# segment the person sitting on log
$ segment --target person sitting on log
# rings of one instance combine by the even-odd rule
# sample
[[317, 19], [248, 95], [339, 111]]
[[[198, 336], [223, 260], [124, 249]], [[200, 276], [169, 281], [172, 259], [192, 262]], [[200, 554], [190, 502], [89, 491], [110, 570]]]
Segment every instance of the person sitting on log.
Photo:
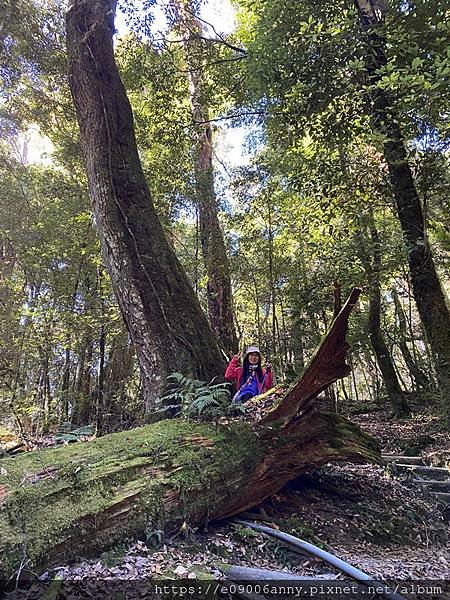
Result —
[[239, 364], [242, 353], [237, 354], [233, 356], [225, 372], [225, 379], [236, 382], [237, 386], [237, 391], [233, 399], [234, 403], [239, 404], [243, 403], [253, 397], [265, 392], [273, 387], [273, 382], [272, 365], [268, 362], [264, 369], [261, 365], [261, 354], [258, 347], [254, 346], [250, 346], [245, 353], [242, 366]]

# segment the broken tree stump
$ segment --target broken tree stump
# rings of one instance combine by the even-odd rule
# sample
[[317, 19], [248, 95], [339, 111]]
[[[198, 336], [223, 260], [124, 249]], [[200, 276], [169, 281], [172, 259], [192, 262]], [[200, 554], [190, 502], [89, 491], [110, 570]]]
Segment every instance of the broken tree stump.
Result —
[[281, 488], [287, 482], [330, 461], [380, 461], [378, 443], [348, 420], [336, 414], [319, 412], [313, 401], [322, 390], [350, 370], [345, 361], [347, 346], [345, 339], [349, 314], [360, 292], [355, 290], [334, 321], [328, 333], [303, 374], [278, 401], [277, 405], [257, 423], [236, 419], [222, 423], [202, 423], [178, 419], [167, 420], [141, 428], [107, 435], [92, 441], [54, 449], [40, 450], [0, 461], [0, 578], [7, 578], [22, 569], [36, 572], [55, 563], [93, 555], [115, 543], [159, 529], [174, 531], [185, 522], [192, 527], [236, 514], [254, 506]]

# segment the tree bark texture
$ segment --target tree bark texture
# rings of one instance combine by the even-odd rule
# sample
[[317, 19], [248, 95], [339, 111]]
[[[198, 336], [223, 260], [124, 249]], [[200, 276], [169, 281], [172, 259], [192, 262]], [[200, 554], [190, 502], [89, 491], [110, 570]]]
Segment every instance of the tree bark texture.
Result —
[[384, 23], [384, 8], [381, 1], [355, 0], [355, 5], [359, 14], [361, 26], [367, 39], [367, 70], [372, 90], [371, 95], [374, 127], [385, 136], [384, 155], [388, 167], [398, 215], [403, 233], [415, 301], [431, 350], [440, 390], [448, 413], [450, 415], [450, 315], [445, 295], [440, 283], [426, 235], [424, 214], [407, 156], [403, 135], [396, 117], [394, 100], [390, 94], [377, 86], [381, 78], [380, 69], [387, 64], [384, 41], [381, 29]]
[[223, 359], [213, 333], [183, 270], [165, 236], [144, 177], [137, 149], [131, 108], [114, 59], [113, 43], [115, 0], [72, 0], [67, 15], [67, 45], [69, 68], [69, 82], [75, 104], [86, 165], [91, 198], [102, 247], [103, 259], [110, 275], [123, 317], [135, 347], [141, 370], [146, 404], [150, 410], [164, 387], [166, 375], [176, 371], [206, 380], [223, 373]]
[[201, 423], [178, 419], [166, 420], [143, 428], [106, 435], [91, 442], [79, 443], [57, 449], [27, 453], [18, 457], [2, 460], [0, 479], [0, 580], [10, 576], [25, 562], [27, 569], [39, 570], [59, 561], [92, 555], [117, 542], [157, 529], [173, 530], [186, 522], [190, 527], [234, 515], [257, 504], [280, 489], [288, 481], [329, 461], [378, 461], [380, 457], [377, 442], [340, 415], [319, 412], [313, 402], [321, 390], [350, 369], [345, 363], [346, 347], [345, 338], [348, 316], [357, 296], [357, 291], [343, 308], [304, 374], [281, 398], [278, 405], [258, 422], [252, 420], [251, 406], [244, 420], [227, 420], [223, 423]]
[[201, 22], [196, 18], [194, 8], [189, 0], [177, 0], [176, 5], [178, 12], [178, 24], [182, 38], [188, 75], [192, 117], [194, 124], [194, 157], [195, 195], [199, 218], [201, 248], [207, 276], [207, 294], [209, 318], [212, 328], [224, 349], [229, 355], [234, 354], [238, 346], [234, 323], [230, 267], [227, 251], [218, 216], [218, 204], [214, 186], [212, 133], [208, 105], [203, 83], [204, 73], [204, 49], [201, 37], [203, 32]]

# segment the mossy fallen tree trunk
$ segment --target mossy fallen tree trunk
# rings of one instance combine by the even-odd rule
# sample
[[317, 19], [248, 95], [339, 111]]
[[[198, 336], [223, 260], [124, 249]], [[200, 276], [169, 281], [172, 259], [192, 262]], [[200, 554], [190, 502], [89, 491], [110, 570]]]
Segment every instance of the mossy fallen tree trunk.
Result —
[[49, 450], [37, 451], [0, 461], [0, 574], [5, 579], [21, 569], [38, 570], [56, 562], [94, 554], [116, 542], [158, 529], [174, 531], [184, 522], [193, 527], [214, 519], [233, 515], [253, 506], [277, 491], [288, 481], [329, 461], [374, 461], [380, 458], [376, 442], [348, 420], [335, 414], [320, 413], [312, 401], [322, 389], [349, 371], [345, 364], [347, 320], [359, 293], [356, 289], [335, 320], [324, 341], [301, 377], [259, 422], [234, 420], [226, 423], [201, 423], [175, 419], [128, 431], [108, 435], [91, 442]]

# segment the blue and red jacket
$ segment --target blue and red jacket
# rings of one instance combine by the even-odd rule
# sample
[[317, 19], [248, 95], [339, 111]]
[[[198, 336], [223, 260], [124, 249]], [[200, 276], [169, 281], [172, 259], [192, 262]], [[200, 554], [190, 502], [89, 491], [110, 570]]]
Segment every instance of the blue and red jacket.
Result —
[[[239, 363], [239, 357], [235, 354], [228, 365], [224, 375], [226, 380], [235, 382], [238, 389], [245, 383], [241, 381], [242, 377], [243, 367]], [[267, 372], [265, 368], [262, 368], [263, 376], [267, 375], [265, 379], [264, 386], [260, 393], [262, 393], [272, 388], [273, 386], [273, 376], [271, 368]], [[256, 372], [256, 378], [257, 376], [259, 387], [262, 383], [262, 381], [259, 381], [258, 375]]]

